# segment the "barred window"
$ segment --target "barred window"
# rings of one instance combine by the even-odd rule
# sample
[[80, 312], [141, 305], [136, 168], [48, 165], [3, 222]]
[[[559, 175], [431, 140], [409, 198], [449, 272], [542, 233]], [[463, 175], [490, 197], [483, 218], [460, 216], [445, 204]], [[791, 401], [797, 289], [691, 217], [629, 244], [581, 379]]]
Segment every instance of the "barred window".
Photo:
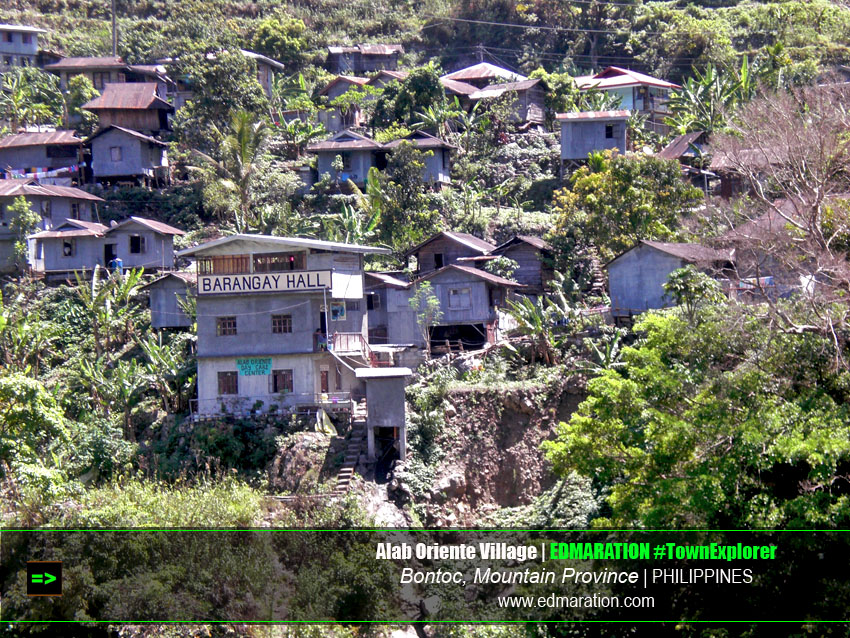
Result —
[[218, 372], [218, 391], [219, 395], [234, 395], [238, 394], [238, 373], [234, 371], [228, 371], [224, 372]]
[[287, 314], [288, 315], [272, 315], [272, 333], [277, 334], [292, 333], [292, 316]]
[[345, 307], [347, 312], [360, 312], [360, 301], [358, 300], [356, 301], [345, 301]]
[[198, 273], [202, 275], [238, 274], [249, 272], [249, 255], [223, 255], [221, 256], [205, 257], [197, 259], [197, 265]]
[[236, 316], [230, 316], [228, 317], [217, 317], [217, 336], [231, 336], [237, 334]]

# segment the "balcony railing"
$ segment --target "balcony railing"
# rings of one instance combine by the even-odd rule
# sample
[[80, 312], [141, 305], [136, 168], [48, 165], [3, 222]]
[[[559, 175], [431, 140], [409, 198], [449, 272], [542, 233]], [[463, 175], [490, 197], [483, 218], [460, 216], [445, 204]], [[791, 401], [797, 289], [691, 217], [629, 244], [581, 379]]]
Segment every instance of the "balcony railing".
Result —
[[352, 397], [350, 392], [339, 391], [323, 393], [282, 393], [246, 396], [228, 395], [210, 399], [190, 399], [190, 411], [193, 416], [209, 417], [224, 416], [248, 417], [261, 414], [278, 414], [322, 407], [328, 411], [337, 411], [350, 412], [352, 404]]
[[363, 357], [368, 363], [370, 367], [377, 367], [390, 366], [392, 362], [380, 360], [372, 350], [367, 339], [363, 337], [362, 333], [336, 332], [332, 335], [331, 348], [336, 354], [346, 356], [358, 355]]

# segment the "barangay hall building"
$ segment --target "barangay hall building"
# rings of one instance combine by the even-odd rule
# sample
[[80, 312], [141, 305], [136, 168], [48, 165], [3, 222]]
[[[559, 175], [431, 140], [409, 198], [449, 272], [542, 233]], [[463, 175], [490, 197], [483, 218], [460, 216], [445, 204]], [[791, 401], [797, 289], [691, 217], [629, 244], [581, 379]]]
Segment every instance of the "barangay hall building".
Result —
[[181, 251], [178, 255], [195, 260], [197, 267], [197, 305], [198, 415], [323, 407], [328, 408], [357, 399], [363, 390], [354, 370], [381, 364], [368, 345], [368, 312], [363, 280], [364, 255], [389, 253], [388, 249], [308, 239], [252, 235], [233, 235]]

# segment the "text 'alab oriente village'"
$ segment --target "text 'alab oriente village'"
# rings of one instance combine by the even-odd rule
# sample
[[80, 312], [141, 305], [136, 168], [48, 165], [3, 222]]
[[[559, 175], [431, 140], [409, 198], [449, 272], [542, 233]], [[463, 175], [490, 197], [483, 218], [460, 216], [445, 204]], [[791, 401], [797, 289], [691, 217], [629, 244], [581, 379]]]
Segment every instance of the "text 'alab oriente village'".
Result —
[[[250, 0], [6, 0], [0, 11], [0, 525], [21, 528], [272, 528], [845, 529], [850, 524], [850, 7], [826, 0], [621, 1], [579, 0]], [[381, 617], [384, 579], [351, 585], [345, 566], [328, 568], [353, 598], [303, 589], [286, 614], [306, 609], [327, 619]], [[63, 597], [38, 602], [6, 595], [2, 610], [39, 620], [60, 601], [69, 618], [91, 620], [109, 606], [106, 590], [66, 566]], [[103, 626], [57, 629], [9, 624], [10, 635], [161, 636], [275, 636], [247, 626]], [[522, 626], [330, 626], [313, 628], [318, 636], [523, 638]], [[148, 595], [122, 601], [121, 617], [143, 619], [152, 600], [170, 604], [152, 579]], [[601, 627], [539, 624], [535, 636], [598, 635]], [[681, 624], [674, 635], [716, 637], [708, 626]], [[603, 635], [638, 635], [650, 627], [623, 626]], [[722, 635], [770, 635], [743, 624]], [[740, 538], [709, 542], [769, 546], [768, 541]], [[221, 590], [215, 609], [228, 610], [233, 592]], [[640, 542], [645, 539], [590, 537], [586, 542]], [[435, 613], [423, 597], [420, 617]]]

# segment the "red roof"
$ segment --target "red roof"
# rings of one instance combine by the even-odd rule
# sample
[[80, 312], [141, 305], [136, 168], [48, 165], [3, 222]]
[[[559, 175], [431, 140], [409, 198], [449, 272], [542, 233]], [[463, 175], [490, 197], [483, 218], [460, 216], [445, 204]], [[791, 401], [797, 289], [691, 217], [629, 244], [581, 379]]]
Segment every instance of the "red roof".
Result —
[[611, 66], [592, 76], [575, 77], [575, 82], [580, 89], [586, 89], [593, 88], [606, 89], [645, 85], [661, 88], [673, 89], [680, 88], [679, 85], [628, 69]]
[[610, 111], [589, 111], [581, 112], [559, 113], [556, 116], [556, 120], [588, 120], [623, 119], [628, 119], [630, 116], [630, 111], [626, 110], [614, 110]]
[[29, 132], [10, 135], [0, 138], [0, 148], [59, 145], [78, 145], [82, 144], [83, 140], [77, 137], [74, 131], [66, 130], [59, 130], [51, 132]]
[[94, 111], [102, 109], [133, 109], [144, 110], [151, 109], [174, 110], [172, 106], [157, 95], [157, 83], [112, 83], [106, 84], [102, 95], [85, 104], [81, 108]]

